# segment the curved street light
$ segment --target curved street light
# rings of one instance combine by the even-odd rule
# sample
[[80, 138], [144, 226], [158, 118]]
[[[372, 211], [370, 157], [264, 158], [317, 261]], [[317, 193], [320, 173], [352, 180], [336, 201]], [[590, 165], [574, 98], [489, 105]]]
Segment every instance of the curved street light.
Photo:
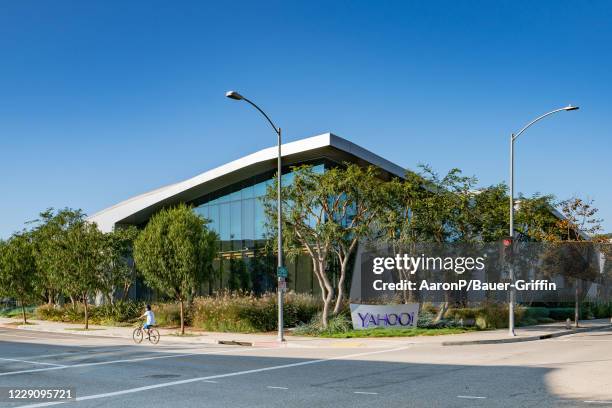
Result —
[[285, 284], [285, 274], [280, 272], [284, 270], [283, 263], [282, 240], [282, 227], [281, 220], [282, 212], [281, 189], [281, 128], [277, 127], [266, 113], [254, 103], [236, 91], [227, 91], [225, 97], [239, 101], [243, 100], [251, 105], [261, 113], [267, 120], [277, 134], [278, 147], [277, 166], [277, 172], [278, 176], [277, 183], [277, 221], [278, 261], [277, 265], [278, 269], [277, 273], [278, 277], [278, 342], [284, 342], [283, 321], [283, 296]]
[[[578, 110], [579, 106], [573, 106], [570, 104], [568, 106], [550, 111], [536, 118], [523, 127], [520, 131], [515, 134], [513, 132], [510, 136], [510, 221], [509, 232], [512, 242], [514, 239], [514, 143], [526, 130], [537, 122], [548, 116], [561, 111], [571, 111]], [[509, 336], [515, 336], [514, 308], [515, 298], [514, 288], [512, 288], [510, 292], [509, 311]], [[514, 272], [512, 264], [510, 267], [510, 279], [512, 283], [514, 280]]]

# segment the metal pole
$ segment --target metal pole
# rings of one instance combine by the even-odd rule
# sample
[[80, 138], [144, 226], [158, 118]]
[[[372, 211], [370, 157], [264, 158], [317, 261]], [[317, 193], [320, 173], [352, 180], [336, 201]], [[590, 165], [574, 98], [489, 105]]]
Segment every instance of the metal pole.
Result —
[[[511, 238], [511, 252], [514, 248], [514, 147], [515, 135], [511, 133], [510, 138], [510, 204], [510, 209], [509, 234]], [[509, 309], [509, 336], [515, 336], [514, 308], [515, 298], [515, 293], [513, 285], [510, 290]], [[514, 285], [514, 268], [511, 261], [509, 268], [509, 273], [510, 283]]]
[[[281, 152], [281, 128], [278, 128], [277, 135], [278, 133], [278, 147], [277, 170], [277, 224], [278, 234], [277, 238], [278, 244], [278, 268], [279, 272], [283, 265], [282, 238], [282, 202], [281, 197], [282, 181]], [[284, 333], [283, 328], [284, 324], [283, 315], [283, 308], [284, 286], [285, 278], [279, 275], [278, 280], [278, 342], [284, 342]]]
[[[580, 108], [570, 105], [568, 106], [550, 111], [534, 119], [525, 126], [516, 134], [512, 133], [510, 136], [510, 203], [510, 219], [509, 234], [512, 240], [511, 253], [514, 251], [514, 169], [514, 143], [526, 130], [539, 121], [544, 118], [555, 113], [563, 111], [572, 111]], [[513, 286], [510, 291], [509, 308], [509, 336], [515, 336], [514, 308], [515, 298], [515, 289]], [[514, 267], [511, 261], [509, 268], [509, 276], [511, 284], [514, 284]]]
[[281, 127], [277, 128], [268, 115], [253, 102], [234, 91], [226, 93], [226, 96], [236, 100], [243, 100], [251, 105], [259, 111], [266, 119], [275, 131], [278, 137], [277, 177], [278, 178], [277, 189], [277, 222], [278, 236], [277, 234], [278, 248], [277, 288], [278, 296], [278, 342], [284, 342], [283, 321], [283, 303], [284, 291], [286, 287], [285, 282], [286, 271], [281, 274], [283, 268], [282, 235], [282, 202], [281, 198], [282, 182], [281, 151], [281, 145], [282, 141], [281, 134]]

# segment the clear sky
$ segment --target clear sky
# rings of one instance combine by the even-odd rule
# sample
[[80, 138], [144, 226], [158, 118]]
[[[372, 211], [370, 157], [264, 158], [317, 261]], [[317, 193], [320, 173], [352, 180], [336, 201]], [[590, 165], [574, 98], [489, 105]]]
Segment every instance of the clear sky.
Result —
[[487, 185], [508, 180], [508, 135], [539, 114], [570, 103], [580, 105], [580, 111], [559, 113], [531, 128], [517, 143], [517, 191], [552, 193], [561, 199], [576, 195], [595, 199], [607, 231], [612, 233], [612, 113], [612, 3], [607, 1], [447, 1], [332, 1], [225, 2], [179, 1], [21, 1], [0, 4], [0, 236], [5, 238], [47, 207], [78, 207], [91, 214], [126, 198], [197, 174], [275, 143], [275, 135], [251, 107], [224, 98], [225, 90], [236, 89], [260, 104], [283, 129], [288, 141], [331, 131], [409, 169], [426, 162], [441, 173], [457, 166]]

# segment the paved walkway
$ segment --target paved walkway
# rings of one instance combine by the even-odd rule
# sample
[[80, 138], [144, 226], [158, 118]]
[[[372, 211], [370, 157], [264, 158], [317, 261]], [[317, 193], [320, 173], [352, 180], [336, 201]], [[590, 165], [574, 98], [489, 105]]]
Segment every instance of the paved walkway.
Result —
[[[250, 346], [265, 347], [330, 348], [338, 347], [355, 348], [372, 348], [402, 346], [408, 344], [436, 344], [451, 345], [504, 342], [510, 339], [514, 341], [524, 341], [537, 340], [542, 337], [554, 337], [574, 333], [573, 329], [567, 330], [563, 322], [548, 324], [516, 328], [516, 337], [510, 338], [506, 329], [479, 331], [452, 335], [406, 337], [340, 339], [294, 336], [287, 332], [286, 342], [281, 345], [276, 341], [276, 333], [251, 334], [233, 333], [207, 332], [188, 329], [186, 336], [177, 336], [178, 329], [159, 329], [163, 342], [167, 344], [175, 343], [190, 344], [232, 344]], [[92, 336], [113, 337], [131, 339], [134, 327], [121, 327], [90, 325], [90, 330], [84, 332], [82, 324], [75, 324], [37, 320], [29, 320], [30, 325], [21, 325], [19, 319], [0, 318], [0, 326], [10, 325], [10, 327], [42, 332], [68, 333]], [[610, 319], [580, 321], [581, 330], [596, 330], [610, 327]]]

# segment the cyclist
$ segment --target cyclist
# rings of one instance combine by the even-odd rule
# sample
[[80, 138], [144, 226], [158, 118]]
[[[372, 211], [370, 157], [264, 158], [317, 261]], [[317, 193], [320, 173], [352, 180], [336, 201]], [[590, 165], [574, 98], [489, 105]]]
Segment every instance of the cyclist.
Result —
[[141, 316], [140, 315], [140, 319], [145, 318], [146, 318], [146, 320], [143, 326], [143, 329], [147, 331], [148, 339], [150, 339], [150, 329], [155, 323], [155, 317], [150, 305], [146, 305], [146, 309], [145, 313]]

